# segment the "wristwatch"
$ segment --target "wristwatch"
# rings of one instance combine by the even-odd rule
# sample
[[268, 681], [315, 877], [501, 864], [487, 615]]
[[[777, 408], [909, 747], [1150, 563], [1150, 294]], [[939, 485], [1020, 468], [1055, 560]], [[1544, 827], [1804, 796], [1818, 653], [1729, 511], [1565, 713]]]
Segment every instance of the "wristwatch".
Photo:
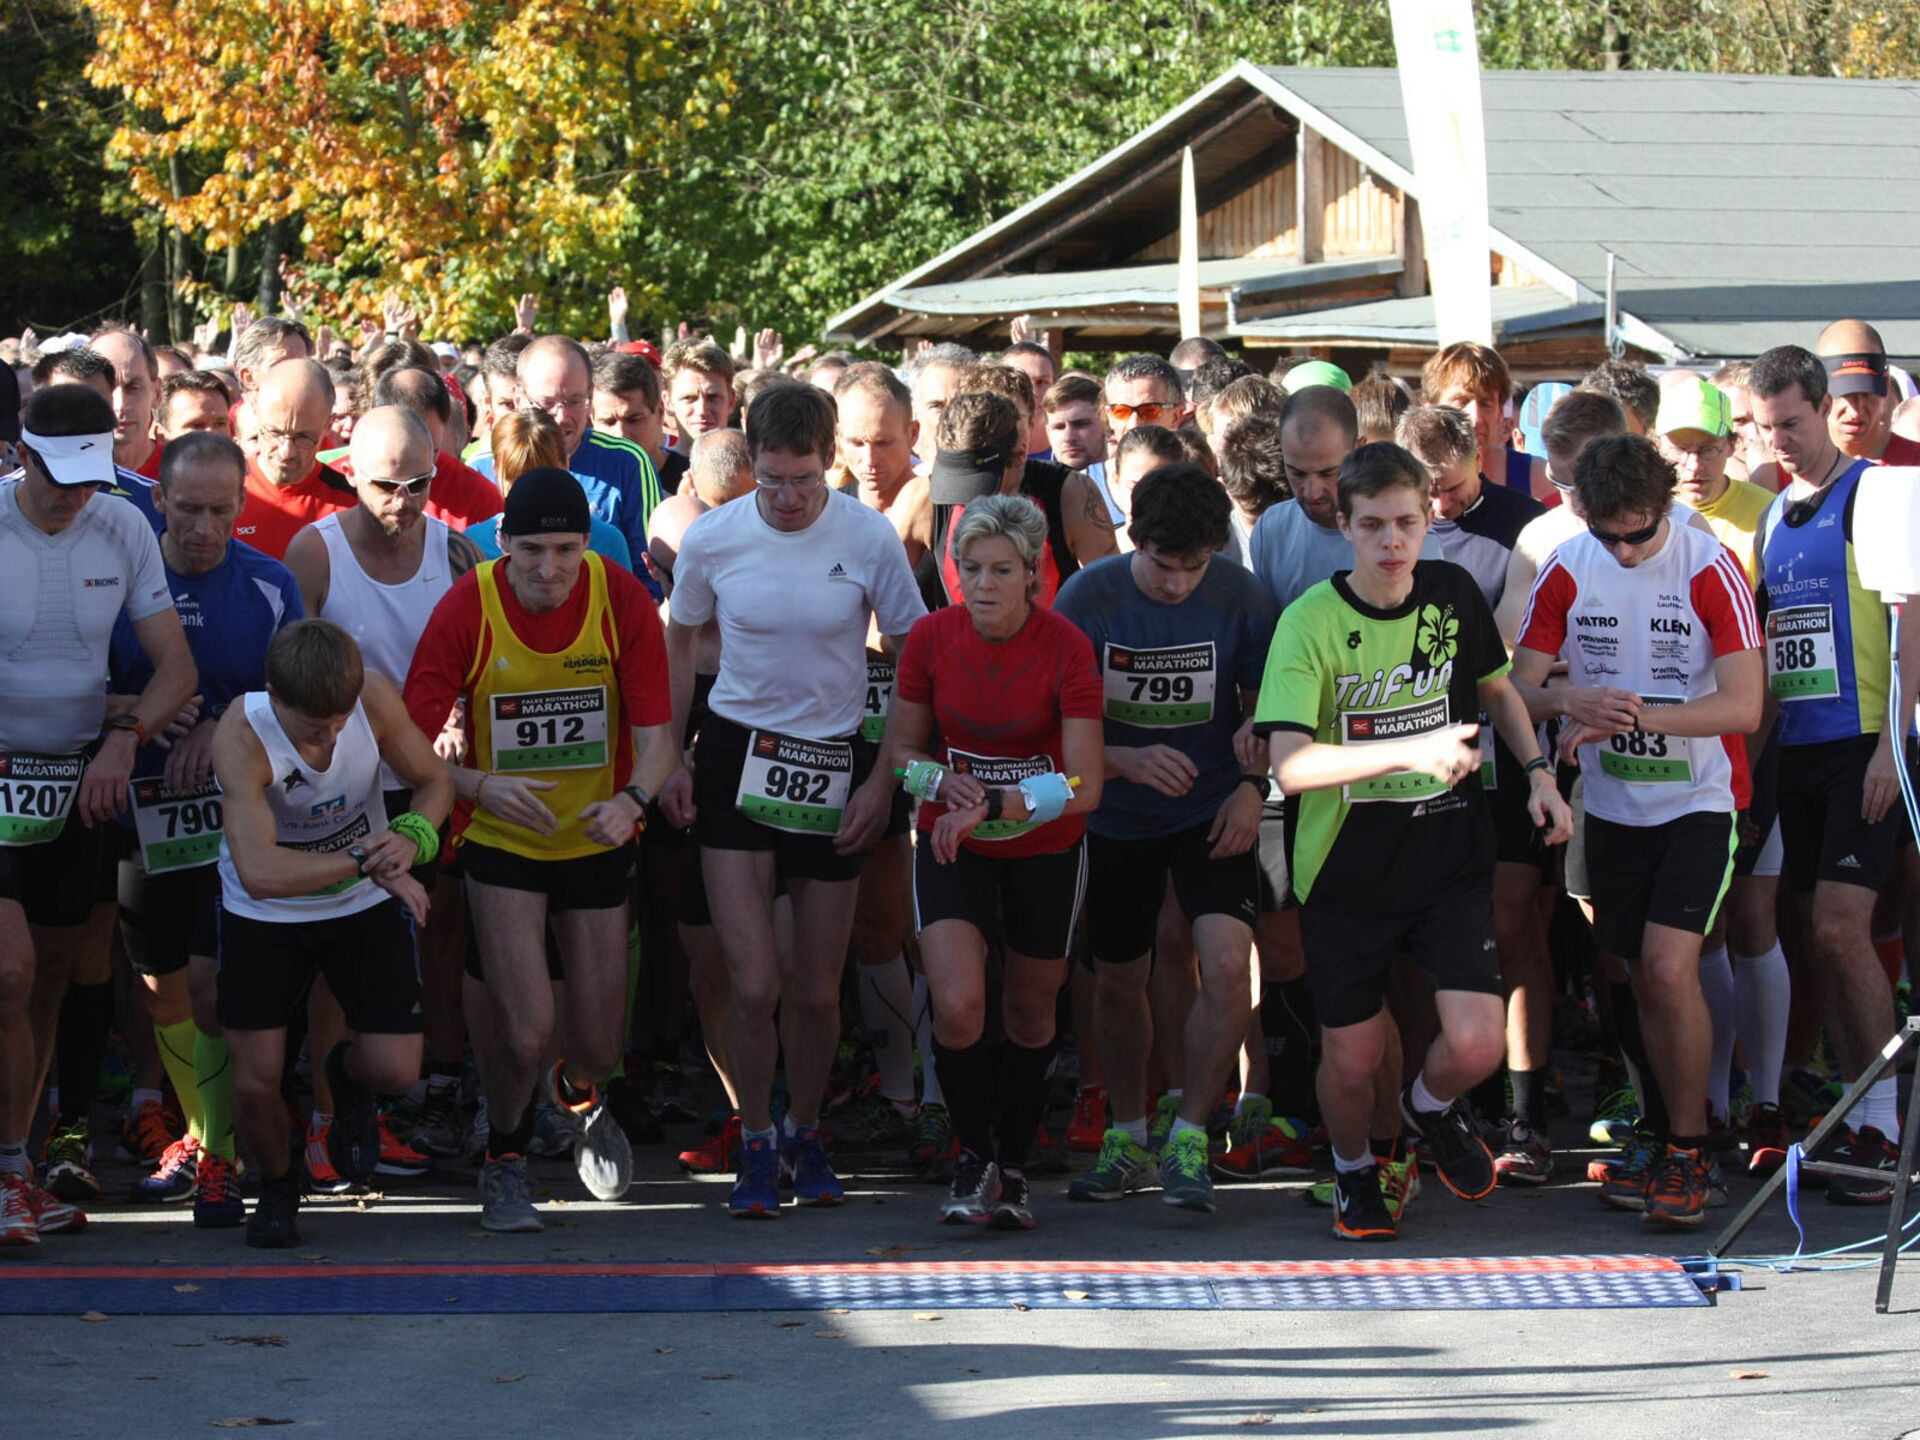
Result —
[[1552, 762], [1544, 756], [1536, 756], [1525, 764], [1522, 772], [1530, 777], [1533, 772], [1540, 770], [1551, 770]]
[[1242, 774], [1237, 783], [1249, 785], [1254, 788], [1263, 802], [1271, 798], [1272, 786], [1272, 780], [1270, 776], [1264, 773], [1258, 774]]
[[363, 845], [355, 844], [347, 848], [347, 855], [356, 861], [356, 866], [364, 875], [364, 866], [368, 857], [366, 849]]
[[652, 798], [647, 793], [634, 783], [623, 787], [622, 793], [629, 797], [639, 808], [643, 816], [652, 803]]

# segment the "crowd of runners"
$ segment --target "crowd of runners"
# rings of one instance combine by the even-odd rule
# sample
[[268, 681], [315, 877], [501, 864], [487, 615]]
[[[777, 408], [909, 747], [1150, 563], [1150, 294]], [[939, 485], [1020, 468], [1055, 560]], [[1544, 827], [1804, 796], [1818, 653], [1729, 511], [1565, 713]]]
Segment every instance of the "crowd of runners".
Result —
[[[1860, 584], [1852, 546], [1867, 469], [1920, 462], [1913, 384], [1859, 319], [1709, 373], [1616, 362], [1520, 390], [1495, 350], [1449, 344], [1411, 382], [1290, 355], [1264, 373], [1205, 339], [1078, 370], [1026, 333], [995, 355], [924, 343], [901, 368], [833, 353], [783, 363], [779, 337], [632, 341], [617, 291], [608, 340], [518, 330], [485, 345], [422, 344], [403, 306], [356, 345], [287, 317], [245, 318], [224, 350], [153, 346], [129, 328], [0, 343], [0, 1243], [79, 1230], [94, 1204], [176, 1205], [261, 1247], [297, 1244], [301, 1200], [477, 1165], [479, 1223], [496, 1232], [542, 1229], [529, 1158], [570, 1158], [587, 1193], [619, 1200], [641, 1148], [678, 1138], [686, 1172], [732, 1177], [725, 1209], [743, 1219], [842, 1203], [867, 1173], [909, 1171], [942, 1187], [928, 1212], [947, 1223], [1033, 1228], [1035, 1175], [1072, 1173], [1066, 1201], [1161, 1200], [1205, 1213], [1218, 1186], [1298, 1175], [1342, 1239], [1392, 1239], [1426, 1179], [1463, 1200], [1565, 1176], [1551, 1127], [1588, 1133], [1599, 1201], [1656, 1226], [1697, 1227], [1735, 1170], [1770, 1171], [1894, 1034], [1920, 929], [1920, 873], [1901, 789], [1920, 670], [1920, 623], [1901, 630], [1897, 696], [1890, 610]], [[1830, 1201], [1888, 1202], [1901, 1126], [1887, 1077], [1833, 1131]], [[1568, 1092], [1551, 1054], [1570, 1026], [1600, 1050], [1593, 1096]], [[140, 1177], [109, 1195], [96, 1171], [118, 1146]]]

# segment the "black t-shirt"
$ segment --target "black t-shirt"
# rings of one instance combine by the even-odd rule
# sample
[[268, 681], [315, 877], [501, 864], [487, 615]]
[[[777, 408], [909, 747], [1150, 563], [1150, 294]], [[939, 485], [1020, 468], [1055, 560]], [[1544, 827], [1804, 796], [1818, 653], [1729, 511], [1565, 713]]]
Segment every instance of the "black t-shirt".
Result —
[[661, 486], [662, 495], [677, 493], [689, 468], [689, 457], [676, 449], [668, 448], [664, 458], [655, 466]]

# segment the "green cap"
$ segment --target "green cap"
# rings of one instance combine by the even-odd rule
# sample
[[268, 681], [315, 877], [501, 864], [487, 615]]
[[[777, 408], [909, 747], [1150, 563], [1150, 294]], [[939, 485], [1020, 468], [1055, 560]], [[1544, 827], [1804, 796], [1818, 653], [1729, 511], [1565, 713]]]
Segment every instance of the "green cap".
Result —
[[1288, 395], [1313, 386], [1330, 386], [1344, 393], [1351, 394], [1352, 382], [1348, 374], [1339, 366], [1323, 360], [1310, 360], [1288, 370], [1282, 378], [1282, 387]]
[[1654, 429], [1656, 434], [1665, 435], [1684, 430], [1698, 431], [1714, 437], [1724, 437], [1731, 432], [1730, 406], [1727, 396], [1711, 382], [1695, 377], [1661, 386], [1661, 398]]

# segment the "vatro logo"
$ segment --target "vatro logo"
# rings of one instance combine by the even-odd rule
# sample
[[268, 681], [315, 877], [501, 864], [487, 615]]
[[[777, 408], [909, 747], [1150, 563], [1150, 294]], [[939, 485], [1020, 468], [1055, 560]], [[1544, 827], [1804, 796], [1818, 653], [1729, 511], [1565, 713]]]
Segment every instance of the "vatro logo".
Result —
[[1437, 669], [1449, 662], [1457, 651], [1458, 622], [1452, 605], [1438, 606], [1429, 603], [1421, 608], [1415, 646], [1427, 657], [1429, 665]]

